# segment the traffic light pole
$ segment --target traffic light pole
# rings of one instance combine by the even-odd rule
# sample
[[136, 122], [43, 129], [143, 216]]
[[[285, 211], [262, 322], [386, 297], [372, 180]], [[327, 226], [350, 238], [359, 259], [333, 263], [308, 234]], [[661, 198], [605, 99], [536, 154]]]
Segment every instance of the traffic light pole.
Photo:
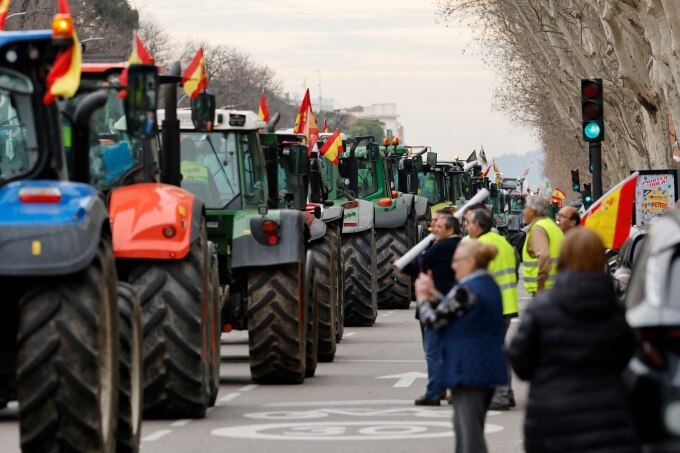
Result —
[[591, 158], [592, 172], [592, 194], [593, 200], [598, 200], [603, 195], [602, 188], [602, 176], [601, 153], [601, 142], [597, 141], [598, 142], [589, 142], [589, 149]]

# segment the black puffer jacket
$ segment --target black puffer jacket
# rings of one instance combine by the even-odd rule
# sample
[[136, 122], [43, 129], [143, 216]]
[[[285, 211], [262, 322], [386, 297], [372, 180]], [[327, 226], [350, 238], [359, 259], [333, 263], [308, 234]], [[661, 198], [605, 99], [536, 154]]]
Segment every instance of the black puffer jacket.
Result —
[[556, 283], [552, 289], [536, 296], [521, 317], [521, 324], [507, 352], [513, 369], [521, 379], [531, 381], [524, 429], [526, 452], [605, 452], [618, 453], [639, 451], [638, 440], [626, 400], [621, 375], [633, 352], [633, 338], [625, 319], [623, 310], [617, 305], [611, 278], [606, 274], [563, 271], [558, 274]]

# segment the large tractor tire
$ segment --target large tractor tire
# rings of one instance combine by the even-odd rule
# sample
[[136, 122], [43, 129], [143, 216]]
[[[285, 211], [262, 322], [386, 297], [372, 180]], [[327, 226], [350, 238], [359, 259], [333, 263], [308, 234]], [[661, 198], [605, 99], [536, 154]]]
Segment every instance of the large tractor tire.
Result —
[[306, 259], [305, 280], [305, 297], [304, 304], [307, 308], [306, 323], [307, 330], [306, 335], [306, 362], [305, 377], [313, 377], [317, 368], [319, 349], [318, 350], [319, 328], [319, 314], [317, 297], [319, 284], [317, 280], [317, 275], [314, 266], [313, 252], [308, 251]]
[[316, 299], [318, 307], [318, 360], [322, 362], [333, 362], [336, 353], [338, 308], [337, 303], [338, 292], [337, 287], [341, 283], [338, 279], [338, 251], [339, 233], [337, 228], [329, 226], [326, 234], [323, 238], [312, 243], [312, 252], [315, 278], [311, 281], [316, 283]]
[[283, 265], [276, 268], [262, 268], [249, 271], [248, 278], [248, 316], [249, 349], [251, 376], [254, 381], [265, 383], [302, 383], [305, 377], [306, 367], [307, 325], [306, 321], [307, 313], [305, 290], [305, 262], [295, 264]]
[[116, 442], [116, 427], [118, 408], [119, 341], [116, 284], [117, 277], [113, 254], [109, 241], [102, 241], [95, 257], [86, 269], [76, 274], [53, 279], [45, 279], [22, 296], [19, 302], [19, 314], [17, 376], [21, 446], [23, 452], [82, 451], [114, 451]]
[[129, 272], [129, 281], [139, 293], [142, 305], [144, 352], [144, 416], [154, 418], [201, 418], [205, 416], [210, 398], [210, 363], [212, 359], [208, 338], [211, 334], [209, 315], [211, 311], [210, 282], [210, 261], [206, 228], [204, 220], [198, 238], [191, 246], [190, 252], [184, 259], [175, 261], [148, 261], [139, 263]]
[[337, 273], [336, 271], [338, 284], [336, 288], [336, 318], [335, 322], [336, 328], [336, 343], [338, 343], [342, 340], [344, 332], [345, 314], [345, 304], [344, 300], [345, 290], [345, 277], [342, 252], [342, 236], [338, 233], [338, 239], [336, 243], [337, 256], [336, 265]]
[[214, 406], [218, 395], [220, 383], [220, 376], [221, 354], [220, 355], [222, 325], [221, 318], [222, 302], [219, 279], [218, 264], [216, 255], [214, 252], [214, 247], [211, 243], [210, 252], [210, 289], [209, 294], [211, 298], [211, 306], [209, 323], [211, 328], [209, 332], [208, 341], [211, 359], [209, 363], [209, 406]]
[[359, 233], [343, 236], [343, 265], [345, 290], [344, 295], [345, 310], [344, 315], [344, 326], [373, 326], [377, 317], [377, 283], [376, 279], [377, 271], [377, 262], [375, 242], [375, 231], [373, 227], [368, 230]]
[[412, 300], [413, 288], [413, 280], [411, 276], [394, 270], [392, 263], [403, 255], [415, 245], [416, 231], [416, 222], [414, 209], [411, 210], [406, 222], [402, 227], [391, 229], [378, 229], [376, 236], [376, 247], [378, 255], [378, 307], [382, 309], [408, 309]]
[[138, 295], [133, 286], [123, 282], [118, 282], [118, 301], [120, 349], [118, 403], [119, 407], [118, 418], [117, 443], [116, 452], [121, 453], [135, 453], [139, 451], [141, 429], [143, 401], [142, 360], [142, 331], [141, 306]]

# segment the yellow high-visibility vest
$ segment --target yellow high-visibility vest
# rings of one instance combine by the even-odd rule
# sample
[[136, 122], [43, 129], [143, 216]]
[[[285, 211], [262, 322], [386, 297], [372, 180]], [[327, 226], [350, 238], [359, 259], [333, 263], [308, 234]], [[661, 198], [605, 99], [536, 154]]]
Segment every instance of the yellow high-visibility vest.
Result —
[[504, 315], [510, 315], [518, 313], [518, 294], [517, 289], [516, 258], [514, 249], [507, 240], [501, 235], [492, 231], [489, 231], [478, 238], [479, 242], [490, 244], [496, 247], [498, 251], [497, 256], [489, 264], [488, 271], [501, 289]]
[[196, 181], [203, 182], [208, 184], [208, 170], [204, 165], [197, 162], [189, 161], [181, 161], [180, 166], [180, 170], [182, 175], [182, 179], [186, 181]]
[[551, 265], [548, 276], [545, 283], [545, 289], [548, 289], [554, 285], [555, 277], [557, 273], [557, 265], [559, 257], [559, 252], [564, 235], [561, 229], [549, 218], [542, 218], [532, 223], [528, 229], [526, 238], [524, 243], [522, 256], [523, 264], [523, 277], [525, 289], [530, 293], [535, 293], [538, 288], [538, 259], [529, 255], [528, 248], [531, 232], [536, 225], [544, 229], [548, 236]]

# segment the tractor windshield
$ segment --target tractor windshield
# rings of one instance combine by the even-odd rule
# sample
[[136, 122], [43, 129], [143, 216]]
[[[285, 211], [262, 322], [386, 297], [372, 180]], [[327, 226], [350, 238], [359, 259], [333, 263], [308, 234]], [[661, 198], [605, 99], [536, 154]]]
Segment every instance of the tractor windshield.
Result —
[[6, 68], [0, 68], [0, 184], [30, 171], [35, 166], [38, 159], [38, 145], [31, 101], [31, 95], [33, 91], [33, 86], [29, 79], [22, 75]]
[[364, 159], [359, 159], [358, 164], [359, 168], [358, 172], [359, 192], [358, 198], [363, 198], [378, 191], [378, 186], [376, 162]]
[[210, 133], [196, 132], [184, 132], [181, 144], [181, 160], [182, 186], [203, 201], [208, 209], [255, 207], [265, 202], [265, 193], [263, 167], [259, 152], [259, 144], [255, 132], [241, 131], [233, 131], [225, 132], [215, 131]]
[[435, 204], [438, 203], [444, 199], [441, 183], [440, 175], [434, 172], [418, 173], [419, 185], [418, 195], [426, 197], [431, 204]]
[[524, 207], [524, 198], [522, 198], [518, 196], [512, 196], [511, 194], [510, 203], [510, 210], [513, 211], [523, 211]]

